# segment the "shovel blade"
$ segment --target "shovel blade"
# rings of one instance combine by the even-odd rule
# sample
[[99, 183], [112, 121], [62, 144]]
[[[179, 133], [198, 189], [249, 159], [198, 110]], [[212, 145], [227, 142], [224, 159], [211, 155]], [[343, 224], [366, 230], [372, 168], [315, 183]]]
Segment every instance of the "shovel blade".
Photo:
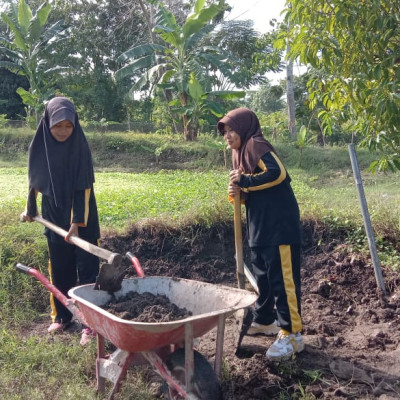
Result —
[[250, 326], [253, 321], [253, 310], [249, 306], [245, 308], [237, 311], [234, 316], [235, 330], [235, 334], [234, 339], [237, 344], [235, 353], [238, 357], [240, 354], [241, 344], [244, 336], [245, 336]]
[[115, 292], [121, 289], [122, 282], [125, 274], [125, 268], [121, 265], [117, 266], [106, 263], [103, 263], [100, 267], [99, 274], [96, 279], [94, 290], [102, 290], [110, 292]]

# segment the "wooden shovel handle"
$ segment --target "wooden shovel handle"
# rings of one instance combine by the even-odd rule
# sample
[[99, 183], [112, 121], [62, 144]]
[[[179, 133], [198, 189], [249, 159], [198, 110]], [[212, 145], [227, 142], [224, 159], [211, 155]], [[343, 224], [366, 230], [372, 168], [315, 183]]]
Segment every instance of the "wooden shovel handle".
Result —
[[[69, 242], [92, 254], [106, 260], [109, 264], [120, 263], [123, 257], [120, 254], [111, 252], [107, 250], [94, 245], [76, 236], [72, 236], [69, 238]], [[59, 235], [65, 238], [68, 232], [49, 221], [40, 216], [33, 217], [33, 219]]]
[[240, 199], [240, 193], [237, 193], [234, 197], [234, 230], [235, 240], [236, 262], [236, 267], [238, 283], [239, 288], [243, 289], [245, 288], [244, 273], [243, 247], [242, 236], [241, 206]]

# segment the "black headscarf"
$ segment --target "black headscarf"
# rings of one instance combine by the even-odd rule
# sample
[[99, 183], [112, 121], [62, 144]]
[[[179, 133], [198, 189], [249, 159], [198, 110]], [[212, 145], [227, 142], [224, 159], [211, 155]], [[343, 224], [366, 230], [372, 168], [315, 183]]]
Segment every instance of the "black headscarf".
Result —
[[[71, 207], [74, 191], [90, 188], [94, 182], [94, 174], [91, 153], [84, 133], [79, 123], [78, 115], [72, 102], [65, 97], [56, 97], [49, 101], [39, 124], [35, 135], [29, 147], [28, 175], [29, 179], [29, 186], [48, 196], [52, 196], [57, 207]], [[59, 142], [51, 135], [50, 128], [63, 120], [69, 120], [74, 126], [72, 135], [64, 142]]]
[[242, 107], [230, 111], [217, 123], [218, 130], [223, 136], [224, 126], [226, 125], [230, 126], [241, 138], [241, 147], [238, 149], [232, 149], [232, 162], [234, 170], [240, 167], [245, 174], [253, 174], [260, 159], [264, 154], [271, 151], [275, 151], [273, 147], [263, 136], [258, 118], [254, 112], [247, 108]]

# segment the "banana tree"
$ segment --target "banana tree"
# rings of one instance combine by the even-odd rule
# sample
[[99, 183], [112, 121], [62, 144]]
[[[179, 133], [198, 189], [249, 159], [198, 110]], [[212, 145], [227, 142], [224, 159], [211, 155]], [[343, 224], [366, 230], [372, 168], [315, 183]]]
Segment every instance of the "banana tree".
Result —
[[175, 17], [162, 3], [158, 3], [158, 10], [155, 17], [155, 24], [154, 31], [161, 43], [153, 43], [136, 46], [122, 54], [116, 61], [127, 64], [116, 72], [116, 78], [121, 79], [128, 77], [132, 78], [141, 72], [141, 78], [136, 81], [130, 91], [140, 90], [149, 82], [173, 93], [174, 99], [180, 102], [180, 116], [182, 123], [185, 140], [195, 140], [197, 136], [197, 119], [189, 116], [188, 109], [195, 104], [190, 88], [190, 81], [194, 79], [204, 92], [211, 86], [208, 76], [208, 69], [217, 68], [222, 72], [229, 75], [229, 68], [226, 62], [226, 58], [217, 47], [202, 45], [202, 40], [216, 27], [211, 21], [224, 9], [214, 4], [206, 5], [204, 0], [196, 0], [191, 13], [182, 26], [178, 24]]
[[[221, 118], [225, 112], [225, 110], [221, 103], [216, 100], [231, 100], [245, 97], [245, 91], [220, 91], [204, 92], [200, 83], [196, 78], [195, 74], [191, 72], [188, 84], [188, 90], [190, 97], [190, 101], [184, 106], [181, 105], [179, 99], [172, 100], [169, 104], [174, 110], [185, 117], [184, 123], [190, 124], [197, 127], [199, 126], [199, 120], [201, 116], [210, 113], [219, 118]], [[184, 128], [188, 129], [188, 125]]]
[[29, 92], [22, 88], [16, 89], [27, 109], [27, 117], [34, 115], [36, 123], [43, 106], [43, 101], [49, 98], [53, 93], [53, 86], [55, 82], [56, 73], [66, 69], [65, 67], [51, 65], [51, 48], [61, 40], [65, 40], [64, 28], [60, 20], [46, 29], [46, 25], [51, 9], [51, 5], [47, 2], [43, 3], [34, 14], [24, 0], [20, 0], [17, 7], [12, 2], [10, 13], [3, 12], [0, 16], [8, 28], [9, 37], [0, 37], [0, 54], [5, 57], [7, 61], [0, 61], [0, 68], [4, 68], [14, 73], [26, 76], [30, 86]]

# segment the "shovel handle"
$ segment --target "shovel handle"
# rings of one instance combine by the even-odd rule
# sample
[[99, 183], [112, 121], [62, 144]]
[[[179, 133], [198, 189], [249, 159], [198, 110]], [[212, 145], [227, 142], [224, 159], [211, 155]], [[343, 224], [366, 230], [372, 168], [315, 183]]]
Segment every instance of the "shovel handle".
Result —
[[236, 267], [238, 283], [239, 288], [241, 289], [245, 288], [244, 273], [243, 247], [242, 234], [241, 208], [240, 197], [240, 193], [237, 193], [234, 197], [234, 230], [235, 240], [236, 262]]
[[[111, 252], [107, 250], [94, 245], [76, 236], [71, 236], [68, 242], [75, 245], [88, 252], [94, 255], [106, 260], [110, 264], [119, 263], [122, 261], [122, 257], [120, 254]], [[49, 221], [40, 216], [33, 217], [33, 219], [59, 235], [65, 238], [68, 232]]]

